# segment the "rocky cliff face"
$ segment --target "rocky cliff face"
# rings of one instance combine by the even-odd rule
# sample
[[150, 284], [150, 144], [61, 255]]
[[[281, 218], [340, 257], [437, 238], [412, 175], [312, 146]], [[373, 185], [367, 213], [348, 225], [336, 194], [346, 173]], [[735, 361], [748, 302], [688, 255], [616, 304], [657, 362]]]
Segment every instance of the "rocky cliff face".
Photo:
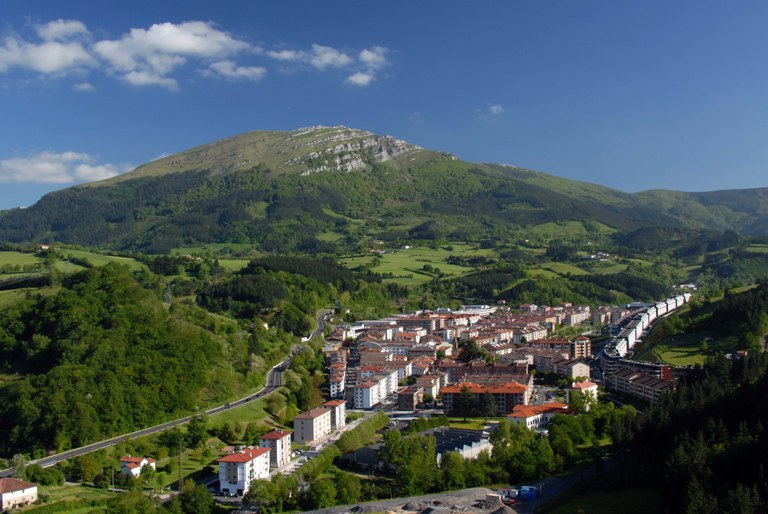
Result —
[[[314, 173], [334, 171], [348, 172], [364, 168], [377, 163], [385, 162], [395, 157], [421, 148], [390, 136], [379, 136], [367, 131], [352, 129], [343, 126], [331, 127], [318, 126], [299, 129], [289, 134], [288, 139], [296, 142], [291, 149], [303, 154], [283, 162], [284, 167], [307, 166], [301, 175], [308, 175]], [[304, 149], [316, 149], [304, 154]], [[336, 143], [329, 147], [328, 143]]]

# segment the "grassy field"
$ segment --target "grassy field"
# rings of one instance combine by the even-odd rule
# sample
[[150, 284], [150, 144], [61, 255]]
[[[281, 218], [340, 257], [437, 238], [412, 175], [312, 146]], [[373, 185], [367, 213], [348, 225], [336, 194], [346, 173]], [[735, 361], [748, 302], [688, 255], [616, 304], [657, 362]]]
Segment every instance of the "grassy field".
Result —
[[31, 265], [43, 263], [43, 259], [33, 254], [10, 251], [0, 251], [0, 266], [6, 264], [23, 266], [24, 265]]
[[0, 291], [0, 311], [7, 309], [9, 307], [25, 297], [27, 293], [33, 291], [38, 291], [35, 289], [28, 288], [26, 289], [20, 289], [4, 291]]
[[78, 250], [71, 250], [66, 248], [59, 251], [62, 256], [58, 264], [61, 264], [61, 261], [66, 261], [66, 256], [72, 256], [76, 258], [84, 259], [91, 263], [94, 266], [103, 266], [113, 262], [120, 264], [124, 264], [134, 269], [142, 268], [144, 265], [132, 258], [126, 257], [105, 255]]
[[761, 253], [768, 253], [768, 245], [766, 244], [752, 244], [747, 247], [746, 250], [750, 252]]
[[575, 513], [592, 514], [612, 514], [616, 513], [629, 514], [641, 514], [659, 512], [663, 512], [662, 503], [662, 491], [658, 488], [636, 488], [603, 492], [595, 491], [584, 491], [576, 493], [567, 494], [550, 504], [536, 510], [536, 514], [571, 514]]
[[722, 337], [708, 332], [694, 332], [678, 336], [652, 347], [644, 348], [642, 344], [634, 357], [639, 360], [660, 361], [675, 366], [682, 366], [692, 364], [703, 364], [709, 356], [732, 352], [738, 349], [739, 342], [737, 336]]
[[[568, 239], [575, 238], [584, 239], [590, 237], [593, 233], [588, 230], [582, 222], [578, 221], [565, 221], [563, 222], [548, 222], [531, 227], [530, 232], [533, 235], [543, 239], [564, 238]], [[595, 223], [598, 233], [597, 235], [604, 236], [615, 232], [616, 230], [599, 223]]]
[[76, 485], [64, 485], [60, 486], [43, 486], [39, 487], [39, 496], [48, 496], [48, 500], [44, 503], [40, 505], [32, 505], [13, 512], [34, 512], [39, 508], [46, 506], [51, 509], [54, 504], [64, 512], [79, 514], [84, 514], [94, 512], [99, 512], [98, 507], [88, 506], [75, 509], [71, 509], [71, 505], [68, 505], [64, 502], [83, 501], [104, 501], [116, 497], [118, 493], [113, 493], [106, 490], [88, 486]]
[[568, 263], [556, 262], [548, 262], [537, 265], [537, 268], [547, 270], [557, 275], [565, 275], [569, 273], [575, 275], [586, 275], [590, 273], [574, 265]]
[[249, 255], [252, 254], [256, 257], [257, 253], [252, 244], [224, 243], [211, 243], [206, 245], [176, 248], [171, 251], [171, 255], [202, 255], [209, 254], [222, 256], [223, 255], [240, 254], [244, 252]]
[[429, 281], [434, 277], [422, 268], [427, 264], [447, 275], [458, 277], [473, 271], [473, 268], [449, 264], [447, 261], [450, 256], [463, 257], [473, 257], [477, 256], [492, 257], [494, 254], [492, 250], [479, 248], [464, 244], [452, 244], [449, 251], [445, 246], [435, 249], [427, 247], [421, 247], [402, 249], [377, 256], [358, 256], [340, 259], [341, 263], [351, 268], [362, 266], [372, 266], [371, 270], [380, 274], [390, 273], [395, 277], [385, 280], [405, 285], [419, 285]]
[[244, 268], [248, 265], [249, 261], [248, 259], [219, 259], [219, 263], [222, 267], [228, 271], [235, 272], [240, 270]]
[[625, 271], [628, 267], [628, 265], [616, 262], [611, 260], [612, 261], [595, 262], [591, 261], [587, 261], [579, 267], [592, 273], [605, 274], [613, 274]]

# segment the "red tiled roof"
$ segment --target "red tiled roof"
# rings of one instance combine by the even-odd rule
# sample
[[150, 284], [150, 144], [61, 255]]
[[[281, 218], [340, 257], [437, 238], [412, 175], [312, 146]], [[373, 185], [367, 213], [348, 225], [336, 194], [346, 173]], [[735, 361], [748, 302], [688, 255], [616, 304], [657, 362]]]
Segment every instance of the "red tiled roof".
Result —
[[15, 478], [0, 478], [0, 494], [4, 494], [31, 488], [32, 487], [37, 487], [37, 484], [29, 482]]
[[513, 410], [513, 413], [509, 414], [508, 417], [513, 418], [528, 418], [536, 415], [557, 412], [566, 412], [568, 407], [566, 404], [556, 402], [553, 402], [541, 405], [516, 405]]
[[261, 436], [260, 439], [271, 440], [278, 440], [290, 436], [291, 432], [287, 430], [279, 430], [275, 429]]
[[469, 387], [470, 392], [474, 394], [481, 394], [489, 391], [492, 394], [521, 394], [529, 388], [516, 382], [511, 382], [503, 384], [486, 385], [482, 385], [474, 383], [465, 383], [467, 382], [456, 385], [444, 387], [441, 392], [444, 394], [459, 394], [465, 385]]
[[269, 448], [246, 448], [237, 452], [218, 459], [218, 462], [245, 463], [249, 462], [270, 451]]
[[346, 400], [335, 399], [337, 400], [331, 400], [323, 404], [324, 407], [335, 407], [346, 404]]
[[597, 384], [590, 381], [583, 381], [581, 382], [575, 383], [573, 386], [574, 389], [589, 389], [595, 387], [597, 387]]
[[133, 463], [137, 463], [137, 464], [141, 463], [144, 459], [144, 457], [139, 457], [123, 456], [125, 457], [121, 457], [120, 462]]

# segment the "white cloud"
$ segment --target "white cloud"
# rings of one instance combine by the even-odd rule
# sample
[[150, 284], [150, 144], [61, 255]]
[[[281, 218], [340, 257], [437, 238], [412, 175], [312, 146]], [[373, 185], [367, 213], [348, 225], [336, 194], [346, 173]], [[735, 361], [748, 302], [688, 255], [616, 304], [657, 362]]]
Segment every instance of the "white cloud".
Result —
[[130, 170], [132, 166], [120, 166], [112, 164], [96, 164], [97, 159], [89, 154], [70, 151], [59, 153], [45, 151], [31, 157], [0, 160], [0, 183], [38, 183], [59, 184], [76, 183], [106, 179]]
[[489, 110], [490, 114], [495, 115], [499, 115], [504, 113], [505, 111], [504, 107], [500, 104], [492, 104], [494, 105], [490, 105]]
[[300, 61], [305, 59], [305, 53], [301, 51], [287, 50], [282, 50], [278, 51], [267, 51], [266, 54], [270, 57], [280, 61]]
[[31, 70], [46, 74], [63, 73], [73, 68], [79, 68], [93, 66], [97, 63], [80, 42], [67, 42], [49, 41], [38, 44], [28, 43], [9, 36], [0, 47], [0, 73], [12, 67], [17, 67]]
[[67, 20], [59, 19], [37, 27], [37, 32], [41, 39], [48, 41], [64, 40], [76, 36], [86, 36], [90, 33], [82, 22], [75, 20]]
[[172, 78], [163, 76], [164, 75], [148, 70], [143, 70], [141, 71], [131, 71], [123, 75], [122, 78], [129, 83], [136, 86], [144, 86], [153, 85], [160, 86], [172, 91], [178, 90], [178, 84], [176, 80]]
[[233, 61], [220, 61], [210, 65], [209, 70], [212, 73], [207, 73], [206, 76], [212, 74], [224, 78], [232, 80], [246, 80], [257, 81], [263, 78], [267, 72], [267, 68], [256, 66], [237, 66]]
[[154, 24], [148, 29], [134, 28], [120, 39], [99, 41], [94, 46], [95, 52], [110, 64], [112, 71], [125, 80], [134, 85], [158, 85], [173, 90], [178, 88], [178, 82], [169, 76], [174, 70], [186, 63], [189, 58], [208, 59], [233, 55], [246, 50], [262, 51], [245, 42], [234, 38], [225, 32], [218, 30], [210, 22], [192, 21], [179, 24], [168, 23]]
[[369, 72], [365, 73], [361, 72], [357, 72], [349, 76], [345, 81], [347, 83], [352, 85], [361, 86], [366, 86], [370, 84], [375, 78], [374, 74]]
[[[197, 64], [205, 77], [256, 81], [262, 79], [268, 71], [264, 66], [240, 62], [242, 58], [259, 56], [297, 65], [285, 70], [292, 73], [313, 68], [320, 71], [340, 70], [346, 76], [345, 83], [357, 86], [367, 86], [377, 79], [379, 71], [390, 64], [387, 58], [388, 49], [382, 46], [373, 46], [357, 51], [346, 52], [331, 46], [315, 44], [305, 49], [283, 49], [266, 51], [262, 47], [253, 45], [220, 29], [211, 22], [197, 21], [156, 23], [146, 28], [131, 28], [119, 38], [95, 40], [84, 23], [77, 20], [58, 19], [47, 23], [34, 26], [38, 40], [29, 41], [13, 35], [0, 41], [0, 75], [12, 68], [24, 69], [51, 76], [63, 76], [74, 72], [83, 81], [91, 70], [99, 69], [129, 84], [136, 86], [157, 86], [173, 91], [179, 90], [179, 72], [182, 67]], [[76, 91], [90, 91], [95, 89], [90, 82], [85, 81], [71, 87]]]
[[372, 70], [380, 69], [389, 64], [386, 55], [388, 49], [381, 46], [375, 46], [369, 49], [365, 49], [361, 51], [359, 57], [360, 61], [366, 65]]
[[339, 51], [332, 47], [315, 44], [312, 45], [312, 51], [309, 60], [310, 64], [319, 70], [323, 70], [329, 67], [338, 68], [344, 67], [352, 63], [353, 59], [346, 54]]

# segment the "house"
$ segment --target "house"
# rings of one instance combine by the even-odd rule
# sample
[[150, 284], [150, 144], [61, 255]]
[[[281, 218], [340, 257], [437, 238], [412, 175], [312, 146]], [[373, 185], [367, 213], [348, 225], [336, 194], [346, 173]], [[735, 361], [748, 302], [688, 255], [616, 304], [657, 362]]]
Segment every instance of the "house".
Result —
[[0, 478], [0, 511], [4, 512], [13, 508], [33, 503], [38, 500], [38, 488], [36, 484], [15, 478]]
[[290, 438], [291, 432], [287, 430], [279, 430], [275, 429], [265, 434], [260, 437], [260, 447], [270, 449], [269, 462], [271, 467], [276, 468], [282, 467], [290, 462], [291, 452], [291, 440]]
[[563, 414], [568, 413], [568, 405], [557, 402], [552, 402], [541, 405], [516, 405], [512, 413], [507, 416], [507, 419], [517, 424], [523, 424], [531, 430], [541, 430], [550, 424], [555, 414]]
[[294, 429], [293, 438], [295, 442], [308, 445], [313, 445], [319, 442], [330, 434], [332, 429], [332, 410], [321, 407], [309, 410], [298, 415], [294, 418]]
[[156, 459], [140, 457], [133, 457], [129, 456], [121, 457], [120, 462], [120, 470], [122, 474], [129, 476], [137, 477], [140, 476], [142, 469], [146, 466], [150, 466], [154, 471], [156, 468]]
[[568, 400], [570, 404], [570, 397], [573, 392], [578, 391], [583, 394], [589, 396], [595, 400], [597, 400], [598, 396], [598, 386], [596, 383], [589, 381], [574, 382], [571, 388], [567, 389]]
[[258, 448], [246, 447], [218, 459], [220, 488], [222, 494], [233, 496], [247, 493], [252, 482], [256, 480], [269, 478], [270, 460], [270, 448]]

